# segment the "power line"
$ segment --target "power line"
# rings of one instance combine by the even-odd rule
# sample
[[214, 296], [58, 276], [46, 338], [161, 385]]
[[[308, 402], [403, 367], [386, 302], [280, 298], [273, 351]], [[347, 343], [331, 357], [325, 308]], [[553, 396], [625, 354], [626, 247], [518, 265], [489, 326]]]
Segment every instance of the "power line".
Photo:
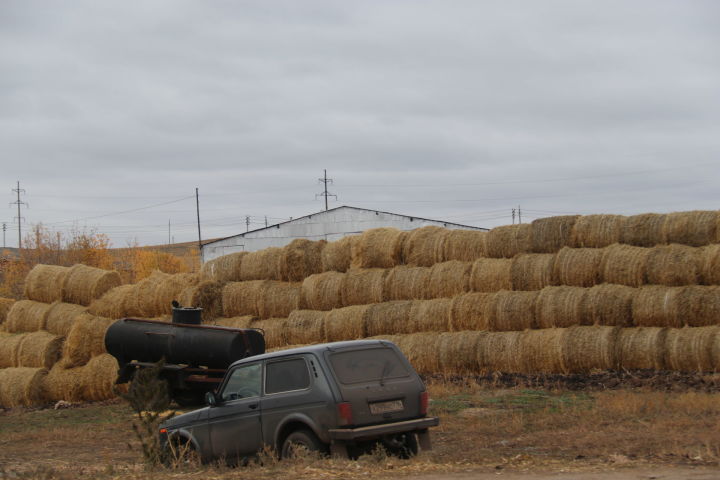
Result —
[[11, 202], [10, 206], [15, 205], [17, 206], [17, 217], [16, 217], [18, 224], [18, 249], [23, 248], [21, 247], [22, 237], [22, 230], [21, 226], [24, 219], [21, 215], [21, 206], [24, 205], [29, 209], [29, 205], [25, 202], [22, 202], [20, 198], [21, 193], [24, 194], [25, 190], [20, 188], [20, 183], [21, 182], [17, 181], [17, 188], [11, 190], [17, 194], [17, 199], [15, 202]]
[[105, 214], [94, 216], [62, 221], [54, 222], [46, 224], [48, 225], [55, 225], [63, 223], [69, 223], [106, 217], [110, 216], [126, 214], [157, 207], [175, 203], [195, 197], [194, 195], [190, 195], [192, 196], [183, 197], [175, 200], [133, 209], [122, 211], [112, 212]]

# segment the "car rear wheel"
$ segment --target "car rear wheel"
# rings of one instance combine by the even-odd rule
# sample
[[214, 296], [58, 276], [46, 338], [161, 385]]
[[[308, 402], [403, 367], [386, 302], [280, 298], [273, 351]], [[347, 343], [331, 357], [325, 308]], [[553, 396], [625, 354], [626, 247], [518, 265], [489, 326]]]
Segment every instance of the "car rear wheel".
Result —
[[292, 458], [308, 452], [319, 452], [323, 450], [323, 445], [317, 437], [312, 431], [303, 429], [292, 432], [288, 435], [283, 442], [281, 449], [281, 458]]

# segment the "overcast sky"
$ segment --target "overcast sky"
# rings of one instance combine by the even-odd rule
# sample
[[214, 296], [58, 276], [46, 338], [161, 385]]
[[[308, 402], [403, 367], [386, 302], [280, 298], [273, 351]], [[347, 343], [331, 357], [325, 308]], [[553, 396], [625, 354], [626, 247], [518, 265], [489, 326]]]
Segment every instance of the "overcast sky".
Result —
[[114, 245], [167, 243], [169, 220], [175, 242], [196, 240], [194, 188], [199, 188], [204, 239], [245, 232], [247, 215], [253, 228], [324, 209], [317, 180], [326, 168], [333, 181], [330, 206], [350, 205], [485, 227], [511, 223], [511, 208], [521, 206], [524, 221], [553, 214], [632, 213], [720, 208], [720, 1], [479, 1], [423, 0], [299, 1], [68, 0], [64, 1], [2, 0], [0, 4], [0, 200], [0, 221], [8, 224], [7, 246], [17, 246], [16, 210], [11, 205], [16, 180], [25, 189], [24, 228], [39, 222], [58, 230], [88, 227], [110, 235]]

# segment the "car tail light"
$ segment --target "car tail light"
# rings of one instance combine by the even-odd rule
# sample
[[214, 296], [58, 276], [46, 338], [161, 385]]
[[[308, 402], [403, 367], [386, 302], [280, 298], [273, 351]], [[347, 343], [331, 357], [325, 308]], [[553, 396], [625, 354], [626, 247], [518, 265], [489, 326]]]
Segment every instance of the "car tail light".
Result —
[[420, 414], [422, 415], [426, 415], [428, 411], [429, 399], [429, 395], [427, 391], [425, 391], [420, 393]]
[[338, 409], [339, 425], [343, 426], [352, 425], [353, 423], [353, 416], [352, 407], [351, 403], [347, 402], [343, 402], [338, 404]]
[[159, 430], [159, 433], [162, 434], [167, 434], [167, 429], [165, 428], [163, 428]]

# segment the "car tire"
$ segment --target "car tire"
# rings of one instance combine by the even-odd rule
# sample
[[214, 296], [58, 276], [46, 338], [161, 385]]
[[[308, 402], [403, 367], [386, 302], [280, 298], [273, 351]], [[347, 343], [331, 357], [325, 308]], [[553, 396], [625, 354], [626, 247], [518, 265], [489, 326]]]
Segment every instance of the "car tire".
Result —
[[312, 431], [305, 429], [300, 429], [289, 434], [284, 440], [281, 447], [280, 456], [282, 459], [291, 458], [297, 454], [301, 449], [310, 452], [319, 452], [323, 451], [324, 447], [322, 443]]

